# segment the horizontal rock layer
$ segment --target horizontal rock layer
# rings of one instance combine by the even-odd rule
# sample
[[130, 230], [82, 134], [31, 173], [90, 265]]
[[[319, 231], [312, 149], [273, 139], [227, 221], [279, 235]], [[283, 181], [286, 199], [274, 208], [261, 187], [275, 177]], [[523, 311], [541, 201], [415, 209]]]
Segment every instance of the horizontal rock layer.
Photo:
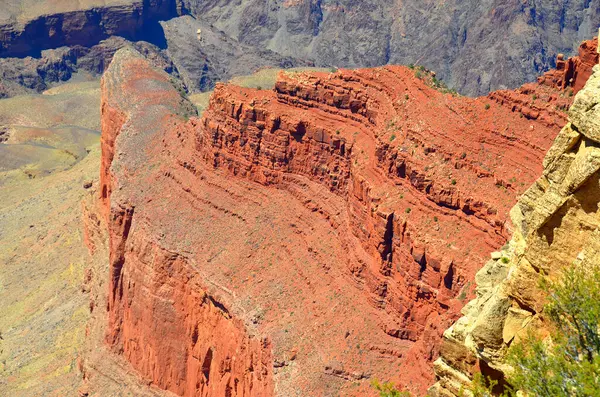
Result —
[[470, 99], [443, 92], [436, 80], [426, 72], [397, 66], [331, 73], [281, 73], [273, 91], [218, 85], [202, 118], [182, 118], [189, 113], [188, 103], [170, 84], [167, 74], [153, 70], [134, 50], [121, 50], [103, 79], [101, 200], [110, 238], [110, 272], [108, 344], [154, 385], [181, 395], [260, 395], [329, 394], [360, 395], [370, 388], [368, 378], [390, 379], [422, 392], [432, 379], [430, 363], [437, 355], [440, 332], [456, 318], [464, 300], [472, 294], [470, 286], [478, 263], [505, 242], [509, 232], [504, 222], [516, 196], [541, 173], [542, 156], [559, 130], [547, 118], [524, 118], [522, 113], [487, 98]]
[[113, 2], [103, 7], [87, 7], [83, 5], [55, 14], [49, 13], [22, 20], [12, 20], [0, 25], [0, 57], [23, 57], [38, 54], [43, 50], [67, 46], [81, 46], [90, 47], [111, 36], [116, 35], [132, 40], [143, 40], [157, 44], [164, 44], [164, 37], [158, 21], [173, 18], [181, 13], [181, 3], [175, 0], [128, 0], [119, 2]]

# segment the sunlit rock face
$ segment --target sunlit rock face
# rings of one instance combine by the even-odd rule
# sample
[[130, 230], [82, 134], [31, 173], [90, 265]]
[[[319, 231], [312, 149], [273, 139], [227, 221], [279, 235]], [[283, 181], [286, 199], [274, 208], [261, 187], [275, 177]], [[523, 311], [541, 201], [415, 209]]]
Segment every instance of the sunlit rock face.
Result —
[[442, 396], [458, 396], [462, 388], [467, 389], [474, 372], [479, 371], [502, 382], [507, 368], [503, 359], [510, 345], [533, 329], [544, 336], [544, 322], [540, 321], [540, 314], [545, 301], [545, 293], [539, 288], [539, 278], [545, 274], [554, 279], [564, 267], [579, 264], [584, 266], [600, 263], [600, 113], [597, 108], [600, 101], [600, 66], [595, 66], [586, 84], [576, 96], [569, 113], [569, 119], [544, 158], [542, 175], [520, 198], [517, 204], [511, 211], [511, 219], [514, 226], [512, 239], [500, 252], [495, 254], [476, 275], [477, 295], [463, 310], [464, 316], [445, 331], [440, 358], [434, 363], [438, 382], [433, 389]]

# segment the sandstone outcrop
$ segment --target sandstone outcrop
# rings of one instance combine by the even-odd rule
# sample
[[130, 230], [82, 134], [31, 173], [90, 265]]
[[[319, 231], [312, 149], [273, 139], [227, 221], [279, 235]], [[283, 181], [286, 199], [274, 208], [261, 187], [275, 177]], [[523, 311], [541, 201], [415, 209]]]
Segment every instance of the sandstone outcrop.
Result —
[[467, 390], [474, 372], [479, 371], [503, 384], [505, 374], [509, 369], [503, 360], [508, 348], [531, 330], [545, 335], [547, 324], [543, 321], [542, 312], [546, 295], [539, 287], [539, 280], [543, 275], [554, 279], [565, 267], [575, 264], [596, 264], [600, 262], [600, 221], [598, 205], [600, 198], [600, 115], [597, 109], [600, 102], [600, 66], [595, 66], [592, 74], [584, 88], [577, 94], [569, 113], [569, 121], [557, 137], [543, 160], [544, 171], [542, 175], [520, 198], [517, 204], [510, 212], [514, 229], [511, 241], [491, 258], [476, 275], [477, 295], [463, 310], [464, 315], [445, 332], [440, 357], [434, 364], [438, 381], [434, 389], [440, 396], [458, 396], [462, 389]]
[[464, 300], [473, 294], [470, 287], [478, 262], [504, 244], [509, 234], [504, 220], [516, 197], [540, 174], [542, 157], [559, 129], [539, 119], [524, 120], [518, 113], [487, 98], [470, 99], [437, 90], [417, 71], [398, 66], [331, 73], [281, 73], [274, 90], [257, 90], [219, 84], [202, 119], [190, 117], [189, 104], [172, 85], [167, 74], [153, 69], [137, 52], [128, 49], [119, 51], [103, 79], [102, 122], [101, 212], [107, 224], [110, 256], [107, 342], [113, 352], [124, 357], [139, 374], [153, 385], [180, 395], [318, 395], [336, 393], [353, 396], [367, 392], [371, 378], [391, 379], [420, 392], [432, 381], [430, 362], [437, 357], [440, 334], [456, 318]]

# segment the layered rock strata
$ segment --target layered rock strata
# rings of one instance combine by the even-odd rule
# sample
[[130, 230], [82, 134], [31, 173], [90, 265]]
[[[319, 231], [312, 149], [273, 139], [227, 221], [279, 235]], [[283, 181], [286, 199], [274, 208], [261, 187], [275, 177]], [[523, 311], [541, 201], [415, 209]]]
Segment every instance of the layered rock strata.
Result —
[[544, 172], [520, 198], [517, 204], [510, 212], [514, 228], [512, 239], [500, 252], [492, 254], [492, 259], [476, 274], [477, 296], [463, 310], [464, 315], [445, 332], [440, 357], [434, 364], [438, 381], [434, 389], [440, 396], [457, 396], [467, 390], [474, 373], [479, 372], [498, 380], [501, 387], [506, 372], [510, 370], [503, 360], [508, 348], [530, 331], [538, 332], [543, 336], [548, 325], [543, 320], [544, 292], [539, 289], [539, 279], [544, 276], [554, 279], [566, 267], [575, 264], [588, 265], [600, 263], [600, 172], [600, 114], [597, 107], [600, 102], [600, 67], [595, 65], [592, 74], [584, 88], [577, 94], [569, 113], [569, 121], [557, 137], [543, 160]]
[[541, 159], [558, 130], [551, 123], [525, 118], [488, 98], [468, 99], [434, 89], [415, 71], [401, 66], [331, 73], [282, 73], [273, 91], [218, 85], [203, 118], [189, 118], [189, 104], [171, 85], [167, 74], [154, 70], [133, 50], [120, 50], [103, 79], [101, 201], [109, 236], [110, 265], [107, 341], [112, 351], [124, 357], [149, 383], [180, 395], [281, 395], [362, 394], [369, 388], [369, 378], [390, 379], [422, 392], [431, 379], [429, 362], [437, 356], [440, 332], [455, 319], [464, 300], [472, 294], [470, 287], [477, 263], [507, 240], [505, 219], [515, 197], [541, 173]]
[[582, 42], [579, 48], [579, 55], [565, 60], [564, 55], [559, 54], [556, 61], [557, 68], [550, 71], [539, 77], [537, 83], [528, 83], [515, 90], [501, 90], [490, 93], [488, 97], [500, 104], [522, 114], [525, 118], [539, 120], [543, 123], [561, 128], [567, 121], [566, 111], [573, 102], [573, 95], [582, 88], [592, 73], [592, 69], [598, 62], [599, 58], [598, 51], [598, 38]]
[[[20, 9], [25, 14], [5, 20], [0, 19], [0, 57], [23, 57], [38, 54], [43, 50], [67, 46], [78, 46], [90, 47], [111, 36], [117, 35], [134, 41], [143, 40], [159, 45], [164, 43], [164, 36], [157, 21], [173, 18], [181, 13], [181, 2], [174, 0], [112, 0], [105, 2], [88, 1], [86, 2], [65, 2], [57, 7], [49, 2], [38, 2], [38, 4], [28, 4], [30, 9]], [[2, 7], [10, 9], [10, 4]]]
[[597, 64], [599, 59], [598, 50], [598, 37], [592, 40], [584, 41], [579, 48], [578, 55], [565, 60], [563, 54], [559, 54], [556, 63], [556, 68], [546, 73], [538, 79], [538, 83], [562, 89], [568, 88], [572, 88], [573, 93], [579, 92], [585, 85], [592, 73], [592, 68]]
[[[319, 0], [289, 0], [264, 4], [252, 1], [141, 0], [4, 0], [0, 5], [0, 57], [39, 56], [42, 50], [79, 45], [89, 47], [115, 34], [134, 41], [145, 40], [164, 48], [165, 38], [158, 22], [186, 14], [202, 19], [204, 24], [227, 35], [227, 42], [237, 44], [237, 51], [251, 46], [258, 55], [268, 49], [282, 59], [289, 57], [314, 62], [317, 66], [370, 67], [391, 63], [419, 63], [437, 71], [440, 76], [463, 94], [481, 95], [497, 89], [518, 87], [526, 81], [533, 81], [540, 73], [553, 67], [557, 53], [574, 53], [581, 38], [595, 35], [600, 9], [596, 0], [574, 0], [565, 4], [550, 0], [539, 0], [534, 4], [515, 1], [491, 0], [484, 2], [444, 1], [425, 2], [415, 0], [402, 2], [346, 0], [334, 2]], [[223, 54], [203, 46], [202, 51], [218, 58]], [[214, 66], [210, 61], [208, 73], [218, 70], [220, 66], [218, 60]], [[196, 36], [185, 36], [184, 43], [194, 43]], [[196, 72], [193, 63], [187, 61], [192, 73]], [[186, 51], [179, 57], [186, 58]]]

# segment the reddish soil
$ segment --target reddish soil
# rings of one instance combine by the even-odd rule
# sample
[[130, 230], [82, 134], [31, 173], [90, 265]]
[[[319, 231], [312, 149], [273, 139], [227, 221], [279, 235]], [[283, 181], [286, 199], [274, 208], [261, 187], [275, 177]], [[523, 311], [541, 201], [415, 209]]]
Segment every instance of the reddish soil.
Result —
[[202, 119], [181, 117], [185, 104], [164, 73], [155, 71], [132, 52], [121, 52], [103, 79], [102, 200], [110, 237], [110, 274], [108, 344], [153, 385], [184, 396], [295, 395], [363, 395], [369, 392], [371, 379], [391, 380], [419, 393], [432, 383], [431, 361], [436, 358], [441, 333], [453, 321], [472, 292], [470, 281], [490, 253], [504, 244], [509, 234], [506, 215], [518, 196], [542, 171], [542, 158], [563, 123], [570, 98], [552, 86], [535, 86], [535, 106], [525, 106], [521, 99], [531, 91], [497, 92], [486, 98], [457, 97], [434, 89], [431, 74], [418, 79], [414, 70], [399, 66], [330, 73], [282, 73], [273, 91], [261, 91], [219, 84]]

